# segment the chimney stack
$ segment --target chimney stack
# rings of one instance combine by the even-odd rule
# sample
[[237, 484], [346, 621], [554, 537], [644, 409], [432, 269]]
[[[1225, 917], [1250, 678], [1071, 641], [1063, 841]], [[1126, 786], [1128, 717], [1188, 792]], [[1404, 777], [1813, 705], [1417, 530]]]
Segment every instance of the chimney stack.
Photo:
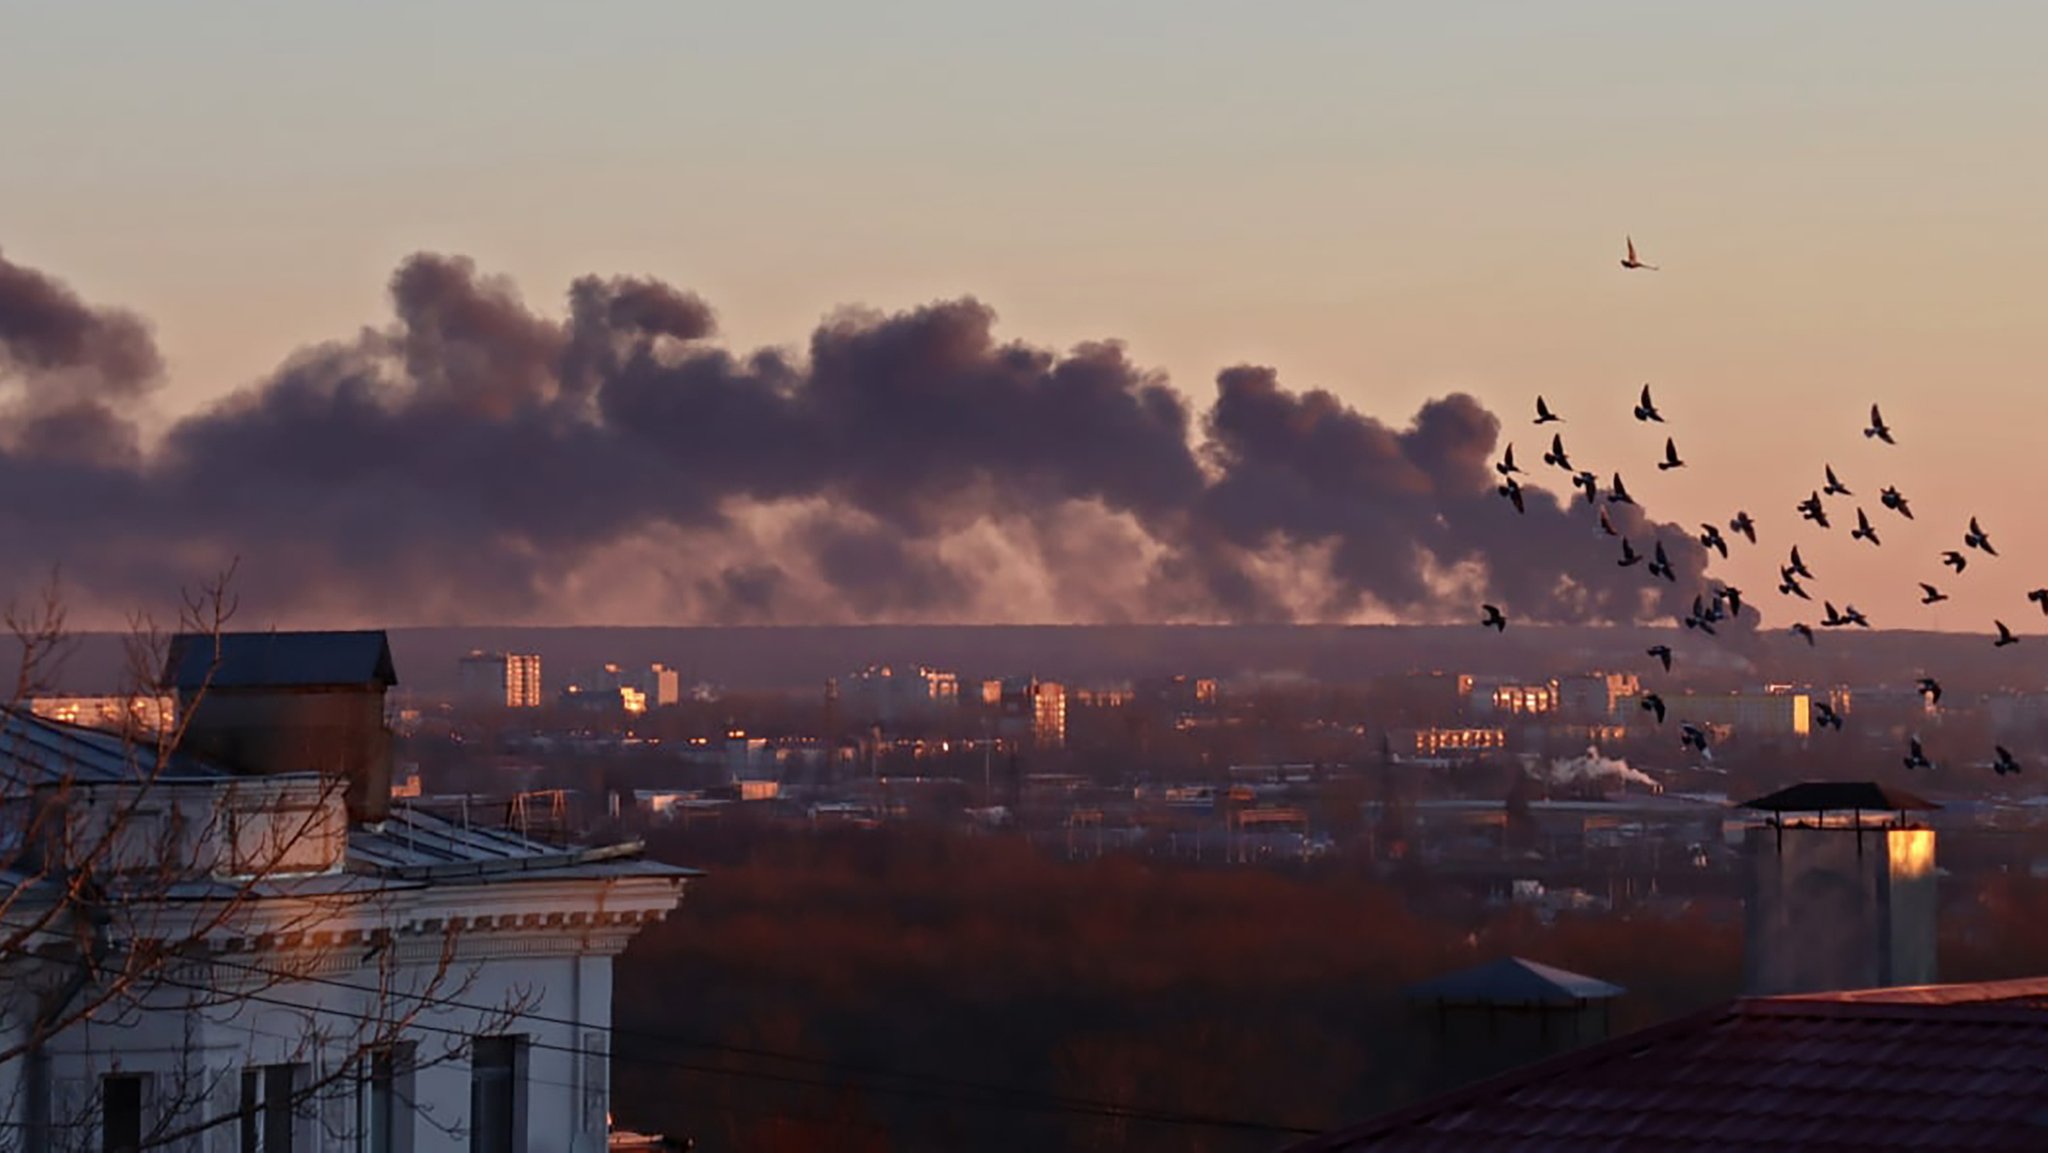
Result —
[[1745, 905], [1745, 994], [1765, 996], [1936, 983], [1935, 831], [1909, 815], [1940, 807], [1917, 796], [1868, 782], [1808, 782], [1743, 805], [1769, 815], [1745, 832], [1748, 890]]
[[185, 725], [182, 751], [209, 759], [235, 772], [256, 776], [318, 771], [325, 779], [343, 782], [350, 821], [373, 824], [388, 816], [392, 777], [392, 741], [385, 723], [384, 693], [397, 682], [386, 633], [375, 631], [182, 634], [172, 639], [163, 681], [178, 694], [179, 715]]

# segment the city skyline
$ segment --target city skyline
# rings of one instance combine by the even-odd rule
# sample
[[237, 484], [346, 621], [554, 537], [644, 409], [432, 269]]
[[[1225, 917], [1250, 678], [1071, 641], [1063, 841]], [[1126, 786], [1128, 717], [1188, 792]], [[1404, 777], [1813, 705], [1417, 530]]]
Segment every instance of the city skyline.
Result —
[[[2043, 166], [2007, 142], [2037, 125], [2040, 88], [2021, 47], [2048, 17], [2018, 5], [1989, 6], [1973, 24], [1905, 8], [1638, 12], [1587, 2], [1528, 13], [1375, 15], [1323, 4], [1277, 13], [1135, 5], [1092, 16], [1087, 33], [910, 3], [846, 15], [812, 5], [702, 13], [687, 27], [665, 10], [619, 5], [612, 20], [514, 5], [485, 25], [456, 5], [424, 5], [401, 38], [390, 7], [278, 15], [203, 4], [170, 16], [136, 5], [118, 25], [40, 9], [0, 58], [0, 95], [40, 113], [1, 125], [0, 253], [149, 323], [165, 369], [123, 400], [145, 443], [183, 417], [275, 378], [294, 352], [390, 322], [375, 293], [415, 250], [470, 256], [554, 324], [562, 287], [583, 274], [650, 276], [705, 296], [725, 350], [800, 349], [819, 317], [858, 304], [890, 314], [971, 294], [994, 310], [993, 336], [1058, 355], [1088, 339], [1124, 339], [1133, 380], [1164, 373], [1202, 443], [1218, 375], [1240, 364], [1273, 365], [1283, 398], [1321, 390], [1398, 432], [1434, 399], [1469, 392], [1532, 464], [1547, 438], [1526, 423], [1538, 392], [1563, 414], [1573, 450], [1595, 468], [1622, 467], [1650, 516], [1688, 527], [1750, 509], [1766, 543], [1707, 570], [1746, 588], [1774, 627], [1792, 621], [1769, 569], [1797, 539], [1837, 603], [1854, 602], [1883, 626], [1986, 631], [1995, 616], [2026, 632], [2047, 560], [2027, 534], [2031, 372], [2021, 273], [2036, 253]], [[520, 572], [497, 594], [420, 596], [420, 573], [345, 573], [390, 582], [409, 608], [371, 615], [364, 589], [297, 592], [305, 542], [248, 557], [249, 608], [267, 620], [614, 621], [720, 618], [666, 591], [702, 545], [612, 538], [568, 564]], [[947, 546], [975, 597], [794, 597], [772, 620], [1243, 619], [1218, 600], [1184, 609], [1127, 587], [1111, 595], [1024, 576], [1013, 553], [1048, 546], [995, 531]], [[1896, 483], [1915, 501], [1916, 521], [1882, 517], [1884, 548], [1793, 529], [1792, 504], [1818, 484], [1831, 462], [1876, 519], [1875, 488]], [[81, 564], [57, 554], [93, 610], [118, 615], [134, 588], [190, 572], [122, 556]], [[1922, 609], [1916, 591], [1975, 514], [2002, 551], [1952, 583], [1953, 603]], [[1625, 414], [1642, 382], [1652, 382], [1692, 467], [1660, 478], [1656, 442]], [[1460, 620], [1465, 597], [1322, 613], [1313, 594], [1286, 607], [1297, 619]], [[1885, 450], [1858, 436], [1868, 403], [1881, 402], [1902, 443]], [[1614, 266], [1628, 233], [1664, 272], [1629, 275]], [[1126, 555], [1132, 538], [1104, 530], [1060, 547]], [[1091, 556], [1073, 571], [1129, 572]], [[611, 588], [623, 559], [638, 584]]]

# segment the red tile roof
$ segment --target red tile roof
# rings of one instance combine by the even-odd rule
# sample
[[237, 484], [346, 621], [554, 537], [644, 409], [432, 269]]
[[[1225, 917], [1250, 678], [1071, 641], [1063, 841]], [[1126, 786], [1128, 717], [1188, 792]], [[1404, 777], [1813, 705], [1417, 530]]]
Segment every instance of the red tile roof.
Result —
[[1701, 1150], [1899, 1151], [1958, 1150], [2040, 1153], [2048, 1148], [2048, 1009], [2048, 979], [1741, 1000], [1549, 1060], [1293, 1147], [1288, 1153], [1382, 1150], [1457, 1153], [1592, 1153], [1644, 1149], [1673, 1153]]

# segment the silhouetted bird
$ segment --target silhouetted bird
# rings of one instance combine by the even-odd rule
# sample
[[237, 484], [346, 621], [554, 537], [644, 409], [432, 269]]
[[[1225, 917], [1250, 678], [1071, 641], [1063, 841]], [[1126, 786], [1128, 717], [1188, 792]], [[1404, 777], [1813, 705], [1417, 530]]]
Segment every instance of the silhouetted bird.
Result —
[[1797, 506], [1802, 518], [1817, 524], [1824, 529], [1831, 527], [1818, 492], [1814, 492]]
[[1820, 492], [1824, 495], [1840, 495], [1844, 496], [1853, 495], [1839, 479], [1832, 469], [1831, 465], [1824, 465], [1824, 485]]
[[1657, 466], [1661, 472], [1683, 467], [1685, 463], [1678, 455], [1673, 438], [1667, 437], [1664, 458]]
[[1884, 506], [1898, 513], [1907, 519], [1914, 519], [1907, 500], [1896, 487], [1887, 486], [1881, 490], [1880, 499]]
[[1755, 525], [1750, 515], [1745, 511], [1739, 511], [1729, 523], [1730, 529], [1741, 534], [1752, 544], [1757, 543]]
[[1825, 701], [1813, 701], [1812, 706], [1812, 717], [1813, 725], [1818, 728], [1832, 728], [1838, 731], [1842, 728], [1843, 719], [1841, 714], [1837, 712]]
[[1865, 615], [1858, 610], [1853, 604], [1845, 604], [1842, 611], [1842, 623], [1866, 629], [1871, 627], [1870, 623]]
[[1581, 471], [1575, 475], [1572, 481], [1573, 485], [1583, 490], [1588, 504], [1593, 504], [1597, 501], [1598, 491], [1597, 475], [1587, 471]]
[[1653, 713], [1658, 724], [1664, 723], [1666, 715], [1666, 706], [1661, 696], [1655, 693], [1647, 693], [1641, 698], [1640, 707], [1644, 710]]
[[1937, 587], [1925, 582], [1918, 582], [1922, 591], [1921, 604], [1926, 605], [1933, 605], [1950, 599], [1948, 595], [1940, 591]]
[[1525, 500], [1522, 486], [1512, 477], [1506, 477], [1501, 485], [1497, 487], [1498, 493], [1510, 501], [1518, 513], [1526, 513]]
[[1794, 634], [1802, 637], [1812, 647], [1815, 643], [1815, 634], [1810, 626], [1802, 622], [1792, 625], [1790, 631]]
[[1994, 745], [1996, 757], [1992, 765], [1994, 772], [2000, 776], [2021, 773], [2021, 767], [2008, 749], [2001, 745]]
[[1947, 550], [1941, 554], [1942, 562], [1959, 574], [1967, 567], [1967, 558], [1960, 552], [1953, 550]]
[[1743, 593], [1741, 589], [1734, 586], [1723, 585], [1717, 592], [1717, 597], [1723, 599], [1727, 602], [1731, 614], [1738, 616], [1741, 614]]
[[1725, 560], [1729, 555], [1729, 548], [1725, 539], [1721, 534], [1717, 526], [1708, 523], [1703, 525], [1703, 530], [1699, 537], [1703, 546], [1717, 551]]
[[1880, 546], [1881, 542], [1875, 530], [1870, 524], [1864, 511], [1859, 507], [1856, 511], [1857, 526], [1851, 530], [1851, 539], [1863, 539], [1868, 541], [1874, 546]]
[[1502, 460], [1494, 465], [1496, 470], [1504, 477], [1514, 473], [1524, 472], [1515, 462], [1513, 445], [1511, 441], [1505, 448]]
[[1553, 465], [1567, 472], [1574, 471], [1561, 440], [1561, 434], [1554, 434], [1550, 450], [1544, 454], [1543, 459], [1545, 463]]
[[1992, 546], [1986, 533], [1979, 526], [1977, 519], [1973, 515], [1969, 524], [1969, 529], [1964, 538], [1964, 543], [1966, 547], [1980, 550], [1991, 556], [1998, 556], [1997, 552]]
[[1942, 689], [1938, 681], [1931, 677], [1920, 677], [1917, 682], [1917, 689], [1920, 694], [1927, 698], [1929, 704], [1938, 706], [1942, 695]]
[[1644, 558], [1634, 550], [1628, 538], [1622, 537], [1622, 556], [1616, 563], [1621, 567], [1631, 567], [1641, 562]]
[[1873, 403], [1871, 407], [1869, 426], [1863, 431], [1866, 438], [1876, 438], [1887, 444], [1895, 444], [1890, 430], [1882, 418], [1878, 404]]
[[1708, 738], [1704, 729], [1690, 722], [1684, 722], [1681, 726], [1681, 747], [1692, 747], [1704, 755], [1708, 752]]
[[1540, 394], [1536, 399], [1536, 409], [1537, 415], [1533, 423], [1540, 425], [1550, 423], [1562, 422], [1562, 418], [1549, 409], [1544, 398]]
[[1599, 523], [1602, 530], [1607, 536], [1619, 536], [1618, 530], [1614, 525], [1606, 509], [1602, 508], [1599, 513]]
[[1789, 571], [1795, 575], [1811, 580], [1816, 579], [1803, 560], [1798, 546], [1794, 545], [1790, 550], [1789, 565]]
[[2003, 647], [2019, 643], [2020, 638], [2013, 634], [2007, 625], [2001, 621], [1994, 621], [1998, 634], [1994, 643], [1995, 647]]
[[1933, 765], [1925, 755], [1921, 742], [1917, 736], [1909, 737], [1909, 750], [1906, 756], [1902, 759], [1904, 766], [1909, 770], [1924, 769], [1932, 769]]
[[1634, 407], [1633, 413], [1636, 419], [1641, 422], [1663, 422], [1663, 418], [1652, 400], [1650, 386], [1646, 383], [1642, 389], [1638, 403]]
[[1646, 650], [1647, 654], [1659, 660], [1664, 670], [1668, 673], [1672, 666], [1672, 651], [1669, 645], [1658, 644], [1650, 647]]
[[1708, 635], [1716, 635], [1712, 625], [1712, 620], [1705, 607], [1702, 596], [1696, 594], [1691, 610], [1682, 622], [1687, 629], [1697, 628]]
[[1507, 626], [1507, 621], [1504, 615], [1498, 607], [1492, 604], [1482, 604], [1483, 617], [1481, 623], [1483, 627], [1490, 627], [1499, 632], [1503, 632]]
[[1620, 263], [1624, 269], [1658, 271], [1658, 266], [1643, 263], [1638, 259], [1632, 237], [1628, 237], [1626, 245], [1626, 254]]
[[1780, 568], [1781, 581], [1778, 590], [1781, 594], [1795, 596], [1804, 600], [1812, 600], [1811, 596], [1799, 583], [1794, 573], [1788, 568]]
[[1843, 626], [1849, 623], [1848, 619], [1842, 615], [1830, 601], [1823, 601], [1825, 614], [1820, 624], [1824, 627], [1830, 628]]
[[1675, 572], [1662, 545], [1660, 540], [1655, 545], [1653, 558], [1648, 568], [1649, 574], [1654, 577], [1661, 576], [1674, 583], [1676, 582]]
[[1612, 487], [1607, 499], [1612, 503], [1635, 503], [1625, 487], [1621, 476], [1618, 472], [1614, 474]]
[[2039, 605], [2044, 614], [2048, 614], [2048, 588], [2038, 588], [2027, 593], [2027, 599]]

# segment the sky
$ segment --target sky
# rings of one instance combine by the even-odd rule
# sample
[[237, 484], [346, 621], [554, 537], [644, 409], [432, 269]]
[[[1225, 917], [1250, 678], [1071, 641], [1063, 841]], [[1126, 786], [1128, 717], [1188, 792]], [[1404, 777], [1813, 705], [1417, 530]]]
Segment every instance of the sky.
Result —
[[[567, 285], [585, 273], [656, 278], [705, 298], [727, 349], [805, 348], [821, 319], [850, 304], [894, 312], [969, 294], [995, 311], [997, 336], [1054, 350], [1115, 338], [1135, 364], [1165, 373], [1201, 421], [1228, 366], [1270, 365], [1288, 390], [1321, 389], [1398, 429], [1429, 399], [1467, 392], [1499, 417], [1527, 467], [1544, 445], [1527, 417], [1538, 392], [1564, 414], [1573, 454], [1600, 470], [1622, 467], [1654, 516], [1686, 525], [1752, 510], [1767, 544], [1711, 571], [1750, 590], [1775, 625], [1798, 618], [1770, 590], [1783, 545], [1797, 539], [1829, 591], [1885, 624], [1974, 629], [2032, 614], [2023, 592], [2048, 581], [2033, 464], [2045, 339], [2032, 280], [2048, 249], [2048, 75], [2037, 67], [2048, 11], [2038, 4], [1520, 2], [1407, 5], [1330, 0], [1271, 3], [648, 2], [40, 3], [0, 2], [0, 255], [147, 319], [166, 368], [140, 419], [146, 437], [266, 380], [297, 350], [390, 322], [392, 271], [416, 251], [461, 255], [512, 281], [532, 309], [560, 318]], [[1886, 530], [1882, 549], [1794, 527], [1792, 505], [1818, 484], [1826, 460]], [[1916, 594], [1975, 513], [2003, 554], [1954, 579], [1955, 601], [1925, 610]], [[1661, 439], [1628, 417], [1635, 390], [1652, 382], [1690, 467], [1656, 475]], [[631, 597], [598, 610], [507, 603], [510, 616], [637, 616]], [[1869, 403], [1880, 401], [1901, 443], [1885, 449], [1858, 435]], [[1873, 497], [1883, 483], [1907, 492], [1918, 519], [1888, 522]], [[1625, 273], [1615, 265], [1625, 233], [1662, 272]], [[1027, 613], [1062, 615], [1057, 590]]]

